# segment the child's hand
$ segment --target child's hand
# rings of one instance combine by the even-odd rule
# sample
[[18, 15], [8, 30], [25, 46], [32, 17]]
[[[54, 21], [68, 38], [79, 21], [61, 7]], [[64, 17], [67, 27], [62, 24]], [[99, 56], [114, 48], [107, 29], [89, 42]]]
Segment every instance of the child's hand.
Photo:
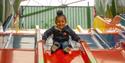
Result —
[[38, 42], [42, 42], [44, 44], [47, 42], [45, 40], [41, 40]]
[[79, 40], [79, 44], [81, 42], [86, 42], [83, 40]]

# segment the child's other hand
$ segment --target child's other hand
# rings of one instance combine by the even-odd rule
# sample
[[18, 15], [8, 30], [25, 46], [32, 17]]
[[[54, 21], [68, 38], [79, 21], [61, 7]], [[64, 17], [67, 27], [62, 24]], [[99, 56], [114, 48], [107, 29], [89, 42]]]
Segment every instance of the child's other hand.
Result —
[[67, 53], [71, 54], [71, 47], [66, 47], [65, 49], [64, 47], [64, 52]]

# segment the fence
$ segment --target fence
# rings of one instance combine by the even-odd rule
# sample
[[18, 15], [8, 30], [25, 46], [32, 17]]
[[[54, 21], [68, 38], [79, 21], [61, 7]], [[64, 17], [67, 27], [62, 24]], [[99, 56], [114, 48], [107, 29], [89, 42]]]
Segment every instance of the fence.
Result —
[[[89, 7], [90, 10], [88, 10], [88, 6], [68, 6], [64, 7], [50, 6], [21, 6], [21, 13], [20, 24], [20, 28], [23, 29], [30, 29], [35, 28], [35, 25], [39, 25], [40, 27], [40, 28], [44, 29], [49, 28], [53, 25], [54, 25], [54, 20], [56, 15], [56, 11], [59, 10], [63, 10], [63, 11], [67, 18], [68, 23], [71, 28], [76, 28], [77, 25], [81, 25], [84, 29], [87, 29], [88, 24], [91, 28], [91, 25], [90, 25], [92, 23], [93, 19], [93, 13], [94, 7]], [[92, 20], [90, 21], [89, 22], [91, 23], [89, 24], [87, 23], [88, 21], [89, 20]], [[88, 17], [87, 13], [90, 12], [90, 14]], [[86, 18], [90, 17], [90, 19], [88, 19]]]

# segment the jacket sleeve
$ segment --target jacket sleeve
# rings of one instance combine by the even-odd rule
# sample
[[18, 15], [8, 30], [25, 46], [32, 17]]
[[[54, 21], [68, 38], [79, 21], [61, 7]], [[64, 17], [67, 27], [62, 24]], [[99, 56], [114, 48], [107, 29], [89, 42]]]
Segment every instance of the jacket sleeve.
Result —
[[68, 30], [70, 37], [71, 35], [72, 40], [79, 42], [80, 38], [68, 25]]
[[53, 33], [53, 27], [44, 32], [43, 37], [42, 35], [42, 40], [45, 40], [46, 41], [49, 36]]

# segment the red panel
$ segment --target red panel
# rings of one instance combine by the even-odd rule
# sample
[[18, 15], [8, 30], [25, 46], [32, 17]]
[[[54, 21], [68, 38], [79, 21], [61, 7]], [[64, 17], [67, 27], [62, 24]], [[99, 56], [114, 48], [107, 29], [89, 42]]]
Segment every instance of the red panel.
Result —
[[92, 52], [98, 63], [125, 63], [125, 57], [123, 55], [121, 50], [119, 50], [113, 49], [115, 50], [111, 49], [113, 50], [104, 50], [92, 51]]
[[[80, 55], [80, 51], [79, 50], [75, 51], [71, 51], [73, 52], [70, 54], [64, 54], [62, 50], [58, 50], [58, 51], [50, 55], [51, 54], [45, 53], [45, 63], [50, 63], [48, 62], [53, 63], [70, 63], [76, 56]], [[46, 52], [48, 52], [47, 50]]]
[[13, 52], [7, 49], [3, 50], [1, 50], [0, 53], [0, 63], [12, 63], [12, 60]]
[[[20, 49], [22, 50], [18, 49], [0, 49], [0, 63], [34, 63], [35, 61], [35, 57], [34, 59], [35, 54], [34, 50], [29, 50], [23, 49], [25, 50]], [[30, 60], [29, 61], [29, 59], [30, 59]]]

